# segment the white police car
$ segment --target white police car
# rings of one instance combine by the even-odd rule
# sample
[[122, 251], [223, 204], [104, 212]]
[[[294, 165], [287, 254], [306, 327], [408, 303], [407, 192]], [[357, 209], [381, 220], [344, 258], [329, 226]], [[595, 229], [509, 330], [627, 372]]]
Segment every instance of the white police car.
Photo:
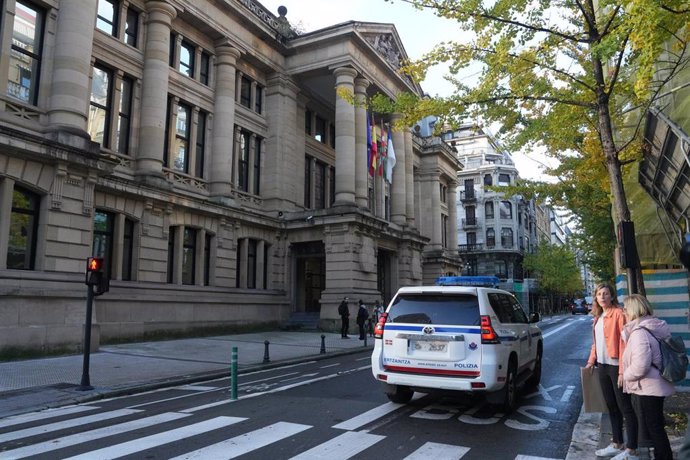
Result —
[[485, 393], [491, 403], [499, 403], [506, 412], [512, 411], [517, 405], [517, 391], [520, 385], [537, 386], [541, 378], [543, 343], [541, 331], [535, 323], [539, 321], [539, 313], [533, 313], [529, 319], [515, 297], [509, 292], [493, 288], [466, 286], [421, 286], [400, 288], [376, 326], [374, 350], [372, 356], [372, 371], [375, 378], [382, 382], [384, 391], [392, 402], [408, 403], [415, 391], [450, 390]]

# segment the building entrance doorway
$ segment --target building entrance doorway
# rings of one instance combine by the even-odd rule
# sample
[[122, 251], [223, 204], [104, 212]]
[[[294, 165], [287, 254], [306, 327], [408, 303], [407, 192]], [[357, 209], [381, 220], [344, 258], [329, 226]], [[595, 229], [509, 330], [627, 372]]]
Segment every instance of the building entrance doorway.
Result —
[[295, 280], [296, 286], [295, 311], [309, 313], [319, 313], [321, 293], [325, 288], [325, 254], [324, 247], [322, 242], [314, 242], [312, 243], [300, 243], [292, 246], [293, 252], [295, 259]]

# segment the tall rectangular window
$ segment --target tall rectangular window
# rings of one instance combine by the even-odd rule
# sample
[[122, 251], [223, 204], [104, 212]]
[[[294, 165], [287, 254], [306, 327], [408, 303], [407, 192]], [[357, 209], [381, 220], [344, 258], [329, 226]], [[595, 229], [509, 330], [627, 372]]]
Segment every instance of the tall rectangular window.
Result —
[[208, 233], [205, 234], [204, 249], [204, 269], [203, 274], [204, 278], [203, 283], [206, 287], [210, 285], [210, 274], [211, 252], [211, 245], [213, 240], [213, 236]]
[[501, 244], [503, 248], [512, 248], [513, 246], [513, 233], [512, 229], [508, 228], [502, 228], [501, 233]]
[[254, 186], [252, 192], [256, 195], [260, 195], [261, 163], [261, 149], [262, 139], [258, 137], [255, 137], [254, 156], [253, 172]]
[[498, 185], [501, 186], [506, 186], [510, 185], [510, 176], [511, 175], [502, 173], [503, 174], [499, 174], [498, 179]]
[[313, 135], [312, 134], [312, 118], [313, 114], [310, 110], [306, 110], [305, 113], [305, 133], [309, 136]]
[[109, 131], [111, 111], [112, 71], [97, 65], [92, 68], [92, 80], [88, 124], [87, 128], [91, 138], [95, 142], [99, 143], [103, 148], [109, 148], [110, 140]]
[[263, 112], [263, 106], [262, 108], [263, 100], [263, 94], [264, 90], [262, 86], [257, 85], [255, 89], [255, 107], [254, 109], [256, 113], [262, 114]]
[[205, 146], [206, 144], [206, 135], [207, 113], [199, 110], [196, 137], [195, 169], [195, 175], [198, 177], [204, 177]]
[[119, 153], [125, 154], [129, 154], [129, 147], [132, 107], [132, 92], [134, 83], [132, 78], [125, 76], [122, 80], [119, 105], [119, 109], [117, 131], [116, 148]]
[[200, 70], [199, 77], [200, 82], [205, 85], [209, 85], [210, 65], [210, 56], [206, 51], [202, 51], [200, 58], [199, 69]]
[[175, 131], [174, 145], [171, 153], [173, 157], [173, 169], [186, 173], [189, 171], [189, 153], [191, 114], [191, 108], [184, 104], [179, 103], [176, 107], [177, 117]]
[[490, 228], [486, 230], [486, 245], [491, 248], [495, 246], [495, 230], [491, 228]]
[[253, 239], [249, 239], [247, 246], [247, 288], [256, 289], [256, 280], [257, 258], [257, 240]]
[[35, 265], [35, 256], [40, 205], [40, 200], [39, 196], [19, 186], [15, 186], [13, 191], [11, 213], [10, 215], [8, 249], [6, 264], [8, 269], [14, 269], [33, 270]]
[[326, 143], [326, 120], [317, 115], [316, 117], [314, 138], [319, 142]]
[[139, 32], [139, 12], [131, 7], [128, 7], [127, 10], [125, 32], [125, 43], [133, 47], [137, 47], [138, 36]]
[[122, 269], [122, 280], [132, 280], [132, 267], [134, 243], [134, 233], [135, 223], [132, 219], [125, 218], [124, 226], [123, 239]]
[[312, 158], [306, 155], [305, 160], [305, 168], [304, 175], [305, 173], [304, 188], [304, 207], [310, 210], [311, 206], [311, 202], [312, 174]]
[[321, 209], [325, 208], [326, 180], [326, 166], [324, 163], [317, 161], [316, 164], [314, 179], [315, 190], [314, 197], [314, 209]]
[[331, 167], [330, 170], [331, 173], [329, 177], [329, 185], [330, 197], [329, 202], [330, 200], [329, 206], [333, 206], [333, 205], [335, 201], [335, 169]]
[[251, 108], [251, 80], [245, 76], [242, 76], [240, 83], [240, 104], [245, 107]]
[[174, 271], [175, 249], [175, 234], [176, 228], [172, 226], [169, 229], [168, 239], [167, 270], [167, 283], [173, 283], [174, 275], [173, 277]]
[[195, 51], [195, 47], [189, 41], [183, 40], [180, 47], [180, 60], [178, 70], [189, 77], [194, 78]]
[[42, 54], [42, 40], [44, 21], [44, 12], [20, 0], [17, 0], [16, 4], [11, 45], [7, 94], [29, 104], [35, 105], [37, 101], [39, 82], [40, 65]]
[[112, 273], [112, 262], [114, 230], [114, 222], [115, 218], [114, 214], [105, 211], [97, 210], [94, 215], [94, 228], [93, 233], [92, 256], [104, 258], [104, 266], [107, 276], [110, 277]]
[[512, 204], [508, 201], [502, 201], [499, 203], [500, 209], [500, 218], [503, 219], [512, 219]]
[[249, 169], [248, 171], [251, 139], [250, 133], [246, 132], [242, 132], [240, 136], [240, 149], [238, 179], [238, 188], [243, 191], [248, 191], [248, 179]]
[[118, 29], [118, 21], [117, 23], [119, 6], [117, 1], [113, 0], [98, 0], [97, 18], [96, 27], [100, 30], [116, 38]]
[[196, 248], [197, 230], [189, 227], [184, 227], [182, 262], [182, 284], [191, 285], [195, 284], [196, 252]]

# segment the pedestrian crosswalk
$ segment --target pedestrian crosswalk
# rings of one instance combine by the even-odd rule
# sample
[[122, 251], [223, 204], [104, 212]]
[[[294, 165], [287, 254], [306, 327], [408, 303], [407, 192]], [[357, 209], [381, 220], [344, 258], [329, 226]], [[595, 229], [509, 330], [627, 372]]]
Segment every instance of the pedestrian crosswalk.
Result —
[[[174, 460], [213, 459], [232, 459], [283, 442], [290, 444], [297, 438], [304, 451], [296, 452], [289, 447], [283, 452], [293, 452], [283, 458], [302, 460], [346, 460], [356, 456], [360, 458], [394, 458], [383, 454], [389, 449], [395, 458], [414, 460], [431, 458], [435, 460], [458, 459], [479, 448], [415, 439], [416, 447], [406, 440], [404, 447], [397, 444], [392, 437], [361, 429], [379, 417], [386, 416], [401, 405], [387, 403], [325, 429], [312, 425], [283, 421], [264, 424], [246, 417], [220, 416], [203, 419], [189, 412], [176, 412], [150, 413], [145, 410], [129, 408], [103, 411], [96, 405], [75, 406], [12, 417], [0, 421], [0, 460], [31, 458], [57, 458], [73, 460], [87, 460], [112, 459], [128, 456], [149, 456], [154, 449], [166, 449], [155, 458], [170, 458]], [[557, 460], [523, 455], [507, 454], [506, 460]], [[305, 433], [313, 434], [299, 439]]]

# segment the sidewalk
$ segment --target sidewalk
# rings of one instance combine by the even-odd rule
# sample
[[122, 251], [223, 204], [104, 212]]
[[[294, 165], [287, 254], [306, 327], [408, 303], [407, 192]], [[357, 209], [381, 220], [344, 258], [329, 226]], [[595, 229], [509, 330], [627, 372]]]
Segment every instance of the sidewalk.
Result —
[[[87, 391], [78, 391], [82, 376], [83, 356], [79, 355], [0, 363], [0, 418], [33, 411], [181, 384], [229, 375], [233, 346], [238, 348], [238, 373], [243, 373], [262, 368], [362, 351], [373, 347], [373, 338], [367, 337], [367, 346], [354, 335], [349, 340], [341, 339], [338, 333], [275, 331], [258, 333], [102, 346], [98, 352], [90, 354], [90, 383], [95, 389]], [[612, 437], [608, 415], [581, 413], [574, 429], [566, 460], [591, 460], [596, 458], [594, 451], [607, 445]], [[665, 400], [665, 414], [675, 412], [690, 413], [690, 392], [680, 392]], [[670, 434], [673, 450], [677, 453], [683, 440], [684, 433]], [[269, 363], [264, 362], [266, 348], [264, 341], [268, 341]], [[326, 353], [321, 353], [322, 335]]]
[[[113, 396], [229, 375], [233, 346], [238, 349], [238, 373], [242, 373], [260, 368], [360, 351], [365, 349], [363, 341], [358, 340], [356, 333], [349, 339], [342, 339], [338, 333], [272, 331], [257, 333], [103, 346], [90, 356], [90, 383], [94, 390], [80, 391], [84, 355], [57, 357], [0, 363], [0, 418], [22, 413]], [[269, 342], [269, 363], [265, 362], [265, 341]], [[368, 336], [366, 345], [369, 350], [373, 347], [374, 339]], [[322, 333], [326, 353], [321, 353]]]

